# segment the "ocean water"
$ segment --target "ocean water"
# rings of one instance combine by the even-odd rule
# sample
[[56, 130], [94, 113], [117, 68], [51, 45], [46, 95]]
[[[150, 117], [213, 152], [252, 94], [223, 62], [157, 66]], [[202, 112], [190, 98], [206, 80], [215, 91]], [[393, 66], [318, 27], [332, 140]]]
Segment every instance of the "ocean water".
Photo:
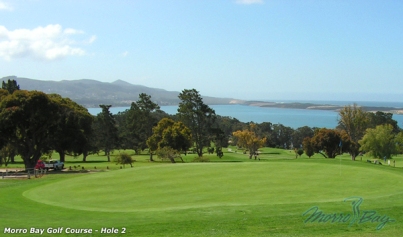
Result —
[[[315, 127], [336, 128], [338, 121], [338, 113], [334, 111], [322, 110], [292, 109], [274, 108], [260, 107], [241, 105], [211, 105], [210, 107], [214, 109], [217, 115], [233, 117], [242, 122], [256, 122], [254, 123], [270, 122], [274, 124], [282, 124], [291, 127], [295, 129], [304, 126]], [[361, 102], [356, 104], [369, 106], [392, 107], [396, 107], [403, 108], [403, 103], [394, 103], [393, 105], [389, 102], [368, 102], [365, 104]], [[178, 106], [162, 106], [161, 109], [169, 114], [176, 114]], [[340, 102], [326, 102], [310, 101], [309, 103], [321, 104], [344, 105], [352, 104], [354, 103]], [[129, 107], [111, 107], [110, 111], [114, 114], [125, 111]], [[393, 119], [397, 121], [399, 126], [403, 128], [403, 115], [393, 115]], [[101, 108], [89, 108], [88, 110], [93, 116], [101, 112]]]

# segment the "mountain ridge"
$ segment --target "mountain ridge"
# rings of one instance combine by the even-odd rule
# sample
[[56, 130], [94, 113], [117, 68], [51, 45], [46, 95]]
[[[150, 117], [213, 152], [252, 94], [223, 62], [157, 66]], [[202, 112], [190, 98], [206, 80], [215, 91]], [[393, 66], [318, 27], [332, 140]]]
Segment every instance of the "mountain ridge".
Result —
[[[110, 82], [102, 82], [92, 79], [60, 80], [62, 81], [41, 80], [12, 76], [0, 78], [1, 81], [16, 80], [22, 90], [37, 90], [49, 94], [56, 93], [69, 98], [87, 108], [97, 108], [102, 104], [107, 104], [116, 107], [129, 107], [131, 103], [138, 100], [139, 94], [144, 93], [150, 95], [152, 100], [161, 106], [172, 105], [177, 105], [181, 102], [178, 96], [180, 92], [176, 91], [168, 91], [164, 89], [147, 87], [142, 85], [135, 85], [120, 79]], [[337, 111], [344, 107], [340, 105], [322, 104], [293, 102], [287, 103], [260, 101], [248, 101], [231, 98], [220, 98], [216, 97], [202, 96], [203, 102], [209, 105], [222, 105], [239, 104], [247, 106], [251, 106], [296, 109], [323, 110], [330, 110]], [[379, 111], [397, 114], [403, 114], [403, 108], [390, 107], [360, 106], [367, 111], [374, 112]]]
[[[112, 82], [102, 82], [92, 79], [63, 80], [59, 81], [49, 80], [42, 80], [26, 78], [14, 76], [8, 76], [0, 79], [1, 81], [14, 80], [19, 84], [21, 89], [28, 90], [37, 90], [49, 94], [54, 93], [59, 94], [64, 97], [68, 97], [74, 101], [88, 108], [93, 107], [97, 107], [101, 104], [109, 104], [113, 106], [130, 106], [132, 102], [137, 101], [139, 97], [139, 94], [144, 93], [150, 95], [153, 101], [161, 106], [168, 105], [178, 105], [180, 101], [178, 97], [180, 92], [176, 91], [168, 91], [164, 89], [148, 87], [140, 85], [135, 85], [125, 81], [118, 79]], [[235, 99], [231, 98], [221, 98], [206, 96], [202, 96], [204, 103], [211, 105], [225, 104], [229, 104]]]

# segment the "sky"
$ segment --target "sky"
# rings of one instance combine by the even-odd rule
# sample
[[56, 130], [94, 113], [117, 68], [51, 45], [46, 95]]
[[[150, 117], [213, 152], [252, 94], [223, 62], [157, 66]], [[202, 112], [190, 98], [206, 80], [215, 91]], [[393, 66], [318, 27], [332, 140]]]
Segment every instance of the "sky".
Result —
[[112, 82], [119, 79], [134, 84], [174, 91], [193, 88], [206, 96], [225, 97], [246, 100], [292, 100], [403, 101], [403, 0], [214, 0], [0, 0], [0, 78], [12, 75], [34, 79], [59, 81], [64, 80], [92, 79], [104, 82]]

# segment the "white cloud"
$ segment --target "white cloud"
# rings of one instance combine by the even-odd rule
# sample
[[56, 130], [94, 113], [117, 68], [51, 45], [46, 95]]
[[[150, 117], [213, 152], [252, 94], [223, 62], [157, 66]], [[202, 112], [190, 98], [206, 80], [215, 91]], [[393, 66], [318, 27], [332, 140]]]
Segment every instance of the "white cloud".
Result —
[[130, 52], [126, 51], [121, 54], [122, 57], [126, 57], [129, 53]]
[[72, 34], [70, 35], [77, 34], [84, 34], [84, 33], [83, 31], [70, 28], [66, 28], [63, 32], [66, 34]]
[[[84, 32], [82, 31], [69, 28], [63, 30], [62, 26], [56, 24], [54, 25], [50, 25], [43, 27], [39, 27], [32, 29], [23, 29], [9, 30], [5, 27], [0, 25], [0, 57], [6, 60], [9, 60], [17, 58], [32, 58], [44, 60], [54, 60], [66, 57], [67, 56], [80, 56], [85, 54], [85, 50], [76, 45], [84, 45], [85, 43], [73, 39], [72, 36], [79, 34], [84, 34]], [[93, 36], [85, 42], [91, 44], [97, 38]]]
[[0, 10], [4, 10], [11, 11], [13, 10], [12, 6], [9, 5], [9, 4], [2, 1], [0, 1]]
[[91, 44], [98, 38], [94, 35], [92, 36], [91, 37], [88, 41], [88, 44]]
[[236, 3], [239, 4], [249, 5], [252, 4], [263, 4], [264, 2], [264, 0], [236, 0]]

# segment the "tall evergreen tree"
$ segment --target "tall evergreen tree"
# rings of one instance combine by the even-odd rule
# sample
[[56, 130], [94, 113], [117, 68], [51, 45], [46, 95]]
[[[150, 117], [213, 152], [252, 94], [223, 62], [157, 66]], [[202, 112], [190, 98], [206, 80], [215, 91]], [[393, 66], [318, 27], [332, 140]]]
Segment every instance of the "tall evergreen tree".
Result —
[[98, 105], [102, 108], [102, 112], [98, 114], [95, 120], [95, 134], [98, 138], [98, 144], [99, 148], [103, 149], [109, 161], [110, 161], [110, 154], [113, 149], [117, 146], [118, 140], [118, 131], [114, 117], [110, 110], [111, 105]]
[[210, 146], [211, 136], [211, 129], [216, 117], [215, 111], [207, 105], [203, 103], [203, 99], [197, 90], [193, 89], [190, 90], [186, 89], [179, 94], [180, 101], [178, 111], [179, 117], [183, 122], [192, 132], [192, 137], [196, 148], [196, 152], [200, 158], [203, 154], [203, 147]]
[[[153, 127], [157, 125], [159, 117], [155, 114], [161, 112], [159, 105], [155, 103], [151, 100], [151, 96], [144, 93], [140, 93], [138, 101], [132, 103], [130, 109], [126, 113], [126, 119], [125, 134], [131, 149], [134, 149], [137, 153], [143, 150], [147, 147], [146, 140], [152, 135], [152, 131]], [[152, 160], [152, 157], [149, 158]]]
[[12, 80], [8, 79], [7, 82], [3, 81], [2, 84], [2, 89], [3, 89], [7, 90], [11, 95], [14, 91], [19, 90], [20, 90], [20, 87], [15, 80]]

